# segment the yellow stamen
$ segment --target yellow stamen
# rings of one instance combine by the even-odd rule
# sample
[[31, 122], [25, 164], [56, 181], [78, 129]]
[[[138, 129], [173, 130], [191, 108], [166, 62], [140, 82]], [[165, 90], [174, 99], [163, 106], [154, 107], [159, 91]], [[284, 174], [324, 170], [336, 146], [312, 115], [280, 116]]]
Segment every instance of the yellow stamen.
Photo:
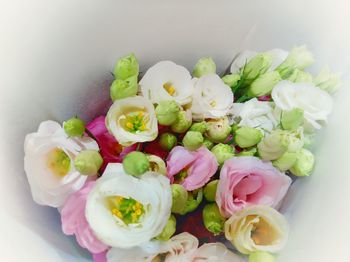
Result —
[[169, 83], [165, 83], [163, 86], [164, 89], [172, 96], [173, 96], [176, 90], [175, 89], [173, 85]]
[[126, 125], [129, 129], [133, 129], [133, 123], [129, 122], [127, 122]]
[[210, 103], [211, 106], [214, 107], [216, 106], [216, 101], [212, 100]]

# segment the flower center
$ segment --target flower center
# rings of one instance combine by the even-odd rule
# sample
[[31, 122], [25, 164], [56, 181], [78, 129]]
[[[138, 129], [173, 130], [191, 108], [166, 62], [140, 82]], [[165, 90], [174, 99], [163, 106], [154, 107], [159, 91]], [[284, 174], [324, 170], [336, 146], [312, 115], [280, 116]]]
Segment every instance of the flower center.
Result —
[[133, 133], [145, 131], [147, 128], [147, 124], [149, 120], [149, 116], [143, 111], [138, 111], [127, 114], [125, 121], [125, 127], [128, 131]]
[[54, 175], [61, 177], [63, 177], [68, 174], [69, 170], [70, 172], [71, 161], [69, 157], [62, 149], [56, 148], [52, 150], [47, 154], [46, 162], [47, 166], [50, 169]]
[[120, 219], [126, 224], [133, 224], [139, 222], [139, 221], [141, 217], [145, 212], [144, 207], [141, 203], [132, 198], [126, 198], [119, 196], [111, 196], [106, 198], [108, 208], [114, 216]]
[[184, 181], [188, 175], [188, 170], [186, 169], [184, 169], [174, 176], [174, 182], [176, 183], [180, 183]]
[[170, 83], [168, 82], [164, 84], [163, 83], [163, 88], [166, 90], [169, 95], [174, 96], [174, 95], [176, 91], [175, 87]]
[[274, 228], [262, 218], [261, 217], [251, 216], [255, 220], [258, 222], [254, 223], [254, 227], [252, 231], [251, 232], [251, 237], [253, 241], [254, 241], [256, 245], [269, 245], [273, 244], [275, 239], [276, 239], [278, 234]]

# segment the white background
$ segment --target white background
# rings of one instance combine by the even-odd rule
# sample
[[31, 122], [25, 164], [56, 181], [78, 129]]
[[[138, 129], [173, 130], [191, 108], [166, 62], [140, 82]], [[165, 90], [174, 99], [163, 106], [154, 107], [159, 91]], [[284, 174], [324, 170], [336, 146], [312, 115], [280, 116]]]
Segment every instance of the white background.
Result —
[[170, 59], [189, 68], [202, 56], [212, 56], [221, 71], [227, 67], [234, 54], [246, 48], [262, 50], [278, 47], [289, 49], [296, 45], [305, 44], [313, 51], [317, 59], [315, 71], [327, 62], [334, 71], [342, 71], [344, 75], [344, 86], [337, 96], [333, 114], [326, 129], [321, 133], [317, 149], [317, 166], [313, 177], [302, 179], [294, 184], [283, 209], [291, 222], [291, 236], [287, 247], [281, 254], [278, 261], [285, 262], [334, 262], [350, 262], [350, 149], [350, 91], [349, 87], [350, 53], [350, 5], [348, 0], [292, 0], [288, 1], [276, 0], [257, 1], [163, 0], [21, 0], [0, 0], [0, 186], [0, 257], [2, 261], [84, 261], [91, 258], [76, 246], [73, 238], [68, 238], [61, 233], [59, 218], [55, 210], [35, 205], [32, 201], [23, 169], [23, 141], [26, 133], [34, 131], [42, 120], [51, 119], [61, 121], [77, 114], [87, 120], [105, 111], [104, 105], [108, 98], [108, 86], [111, 80], [110, 72], [116, 59], [123, 54], [134, 52], [139, 59], [142, 70], [162, 59]]

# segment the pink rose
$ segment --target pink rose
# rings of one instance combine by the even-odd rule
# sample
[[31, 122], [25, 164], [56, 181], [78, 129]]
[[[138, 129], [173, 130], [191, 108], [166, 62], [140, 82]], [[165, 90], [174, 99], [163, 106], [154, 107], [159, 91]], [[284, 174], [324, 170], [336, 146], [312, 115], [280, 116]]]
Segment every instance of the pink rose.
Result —
[[264, 162], [255, 157], [246, 156], [248, 157], [235, 157], [225, 161], [220, 173], [220, 178], [217, 189], [216, 196], [216, 201], [223, 216], [229, 217], [234, 213], [244, 208], [245, 206], [253, 204], [270, 206], [274, 208], [277, 208], [284, 197], [291, 183], [291, 179], [289, 177], [272, 166], [271, 162]]
[[93, 181], [89, 182], [80, 190], [71, 195], [66, 201], [61, 211], [61, 216], [62, 228], [63, 232], [67, 235], [75, 235], [76, 239], [80, 246], [89, 250], [93, 254], [97, 254], [105, 251], [108, 247], [96, 238], [85, 217], [85, 209], [87, 197], [88, 194], [96, 182]]
[[172, 184], [173, 183], [178, 183], [184, 186], [185, 190], [191, 191], [203, 187], [210, 179], [214, 175], [218, 168], [218, 164], [215, 157], [206, 147], [202, 147], [195, 151], [190, 151], [185, 148], [180, 146], [175, 146], [171, 151], [168, 157], [167, 162], [167, 174]]

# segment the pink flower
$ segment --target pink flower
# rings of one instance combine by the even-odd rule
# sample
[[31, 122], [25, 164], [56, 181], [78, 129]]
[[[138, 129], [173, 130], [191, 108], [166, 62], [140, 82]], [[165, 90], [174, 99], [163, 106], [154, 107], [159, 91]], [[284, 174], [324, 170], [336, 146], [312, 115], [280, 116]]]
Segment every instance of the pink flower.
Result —
[[108, 247], [96, 238], [85, 217], [85, 209], [87, 197], [88, 194], [96, 182], [90, 181], [80, 190], [70, 196], [66, 201], [61, 211], [61, 216], [62, 228], [63, 232], [67, 235], [75, 235], [76, 239], [80, 246], [89, 250], [93, 254], [97, 254], [105, 251]]
[[135, 151], [137, 147], [137, 144], [129, 147], [122, 147], [114, 137], [114, 136], [109, 133], [105, 125], [105, 116], [101, 116], [96, 118], [91, 122], [86, 125], [87, 132], [95, 139], [99, 146], [101, 154], [104, 160], [102, 168], [103, 171], [108, 163], [121, 163], [124, 156], [130, 152]]
[[185, 190], [191, 191], [203, 187], [210, 179], [214, 175], [218, 168], [218, 164], [215, 157], [206, 147], [202, 147], [195, 151], [190, 151], [181, 146], [177, 146], [172, 149], [169, 155], [167, 161], [167, 174], [172, 184], [173, 182], [178, 183], [184, 186]]
[[216, 201], [223, 216], [227, 217], [249, 205], [253, 204], [270, 206], [274, 208], [278, 207], [285, 195], [291, 183], [291, 179], [289, 177], [272, 166], [271, 162], [264, 162], [255, 157], [246, 156], [248, 157], [235, 157], [225, 161], [220, 173], [220, 178], [217, 189], [216, 196]]
[[104, 252], [96, 254], [93, 254], [93, 261], [96, 262], [107, 262], [106, 251], [104, 251]]

